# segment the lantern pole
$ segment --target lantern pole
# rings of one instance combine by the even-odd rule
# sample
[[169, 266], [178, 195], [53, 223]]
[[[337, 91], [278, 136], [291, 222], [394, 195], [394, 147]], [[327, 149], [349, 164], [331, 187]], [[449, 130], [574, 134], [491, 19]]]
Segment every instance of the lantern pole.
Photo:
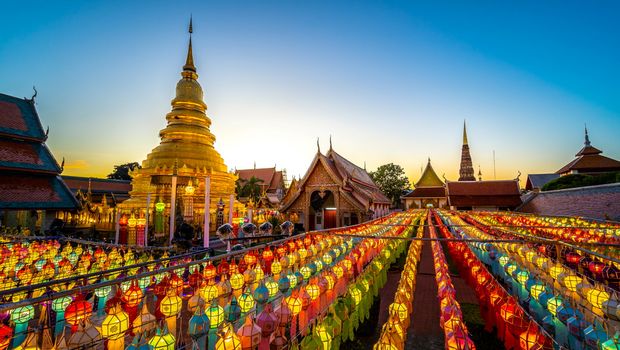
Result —
[[229, 206], [229, 217], [228, 221], [232, 226], [233, 222], [233, 216], [234, 198], [234, 194], [232, 194], [230, 195]]
[[118, 244], [119, 240], [120, 222], [119, 224], [120, 216], [120, 211], [117, 206], [115, 209], [115, 244]]
[[151, 195], [150, 191], [147, 195], [146, 207], [145, 220], [146, 222], [144, 230], [144, 246], [147, 247], [148, 245], [148, 235], [149, 221], [150, 203], [151, 199]]
[[204, 215], [203, 238], [203, 248], [209, 248], [210, 242], [210, 177], [206, 175], [205, 180], [205, 198]]
[[175, 171], [172, 177], [171, 190], [171, 205], [169, 223], [169, 245], [171, 245], [174, 237], [176, 209], [176, 196], [177, 178], [176, 171]]

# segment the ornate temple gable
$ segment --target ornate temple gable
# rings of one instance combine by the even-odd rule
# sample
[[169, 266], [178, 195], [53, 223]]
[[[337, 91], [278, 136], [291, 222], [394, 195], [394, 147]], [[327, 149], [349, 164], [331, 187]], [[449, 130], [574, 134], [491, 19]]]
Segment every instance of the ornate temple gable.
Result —
[[289, 200], [289, 201], [283, 203], [280, 211], [286, 211], [293, 205], [296, 203], [301, 195], [306, 192], [306, 187], [315, 187], [318, 189], [322, 187], [326, 189], [331, 186], [334, 192], [335, 191], [342, 186], [342, 181], [334, 171], [335, 170], [330, 169], [329, 161], [321, 154], [317, 152], [311, 164], [303, 178], [299, 182], [297, 191], [293, 193]]

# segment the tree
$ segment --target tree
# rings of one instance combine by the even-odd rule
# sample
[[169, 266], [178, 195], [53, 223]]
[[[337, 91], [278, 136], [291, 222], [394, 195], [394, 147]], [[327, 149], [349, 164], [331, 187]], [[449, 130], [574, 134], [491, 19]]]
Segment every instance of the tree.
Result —
[[257, 203], [260, 198], [261, 194], [261, 188], [260, 184], [264, 182], [263, 180], [253, 176], [249, 179], [238, 179], [237, 184], [237, 197], [248, 197], [252, 199], [254, 203]]
[[115, 165], [114, 167], [114, 171], [108, 175], [107, 176], [108, 179], [126, 180], [130, 180], [132, 179], [130, 175], [129, 174], [130, 171], [132, 171], [137, 168], [140, 169], [141, 167], [139, 163], [135, 162], [130, 162], [132, 163], [127, 163], [119, 165]]
[[590, 186], [620, 182], [620, 172], [609, 172], [594, 175], [580, 174], [572, 174], [560, 177], [544, 185], [541, 190], [544, 191], [556, 190]]
[[391, 199], [394, 207], [400, 207], [400, 197], [407, 191], [411, 189], [411, 187], [408, 179], [405, 175], [404, 169], [401, 166], [391, 163], [380, 166], [376, 171], [369, 173], [374, 182], [389, 199]]

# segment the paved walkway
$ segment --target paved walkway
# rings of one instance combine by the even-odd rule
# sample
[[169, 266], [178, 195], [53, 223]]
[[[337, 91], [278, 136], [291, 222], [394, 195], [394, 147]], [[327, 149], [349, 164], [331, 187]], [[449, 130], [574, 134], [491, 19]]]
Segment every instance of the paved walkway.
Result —
[[[439, 321], [440, 315], [439, 301], [437, 297], [437, 285], [435, 279], [435, 273], [432, 254], [432, 250], [430, 241], [424, 241], [416, 278], [417, 283], [415, 292], [412, 317], [405, 346], [406, 349], [413, 349], [444, 350], [444, 333]], [[424, 237], [429, 237], [428, 226], [424, 231]]]

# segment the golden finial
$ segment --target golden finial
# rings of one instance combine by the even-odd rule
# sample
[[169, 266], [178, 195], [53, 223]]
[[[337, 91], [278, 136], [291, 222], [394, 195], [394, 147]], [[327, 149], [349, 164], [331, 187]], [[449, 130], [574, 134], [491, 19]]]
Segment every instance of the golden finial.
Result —
[[463, 137], [463, 145], [467, 145], [468, 143], [466, 128], [466, 121], [464, 120]]
[[189, 30], [188, 31], [190, 35], [187, 56], [185, 65], [183, 67], [184, 71], [190, 71], [195, 73], [196, 72], [196, 68], [194, 64], [193, 57], [192, 45], [192, 41], [193, 25], [192, 16], [190, 16]]

